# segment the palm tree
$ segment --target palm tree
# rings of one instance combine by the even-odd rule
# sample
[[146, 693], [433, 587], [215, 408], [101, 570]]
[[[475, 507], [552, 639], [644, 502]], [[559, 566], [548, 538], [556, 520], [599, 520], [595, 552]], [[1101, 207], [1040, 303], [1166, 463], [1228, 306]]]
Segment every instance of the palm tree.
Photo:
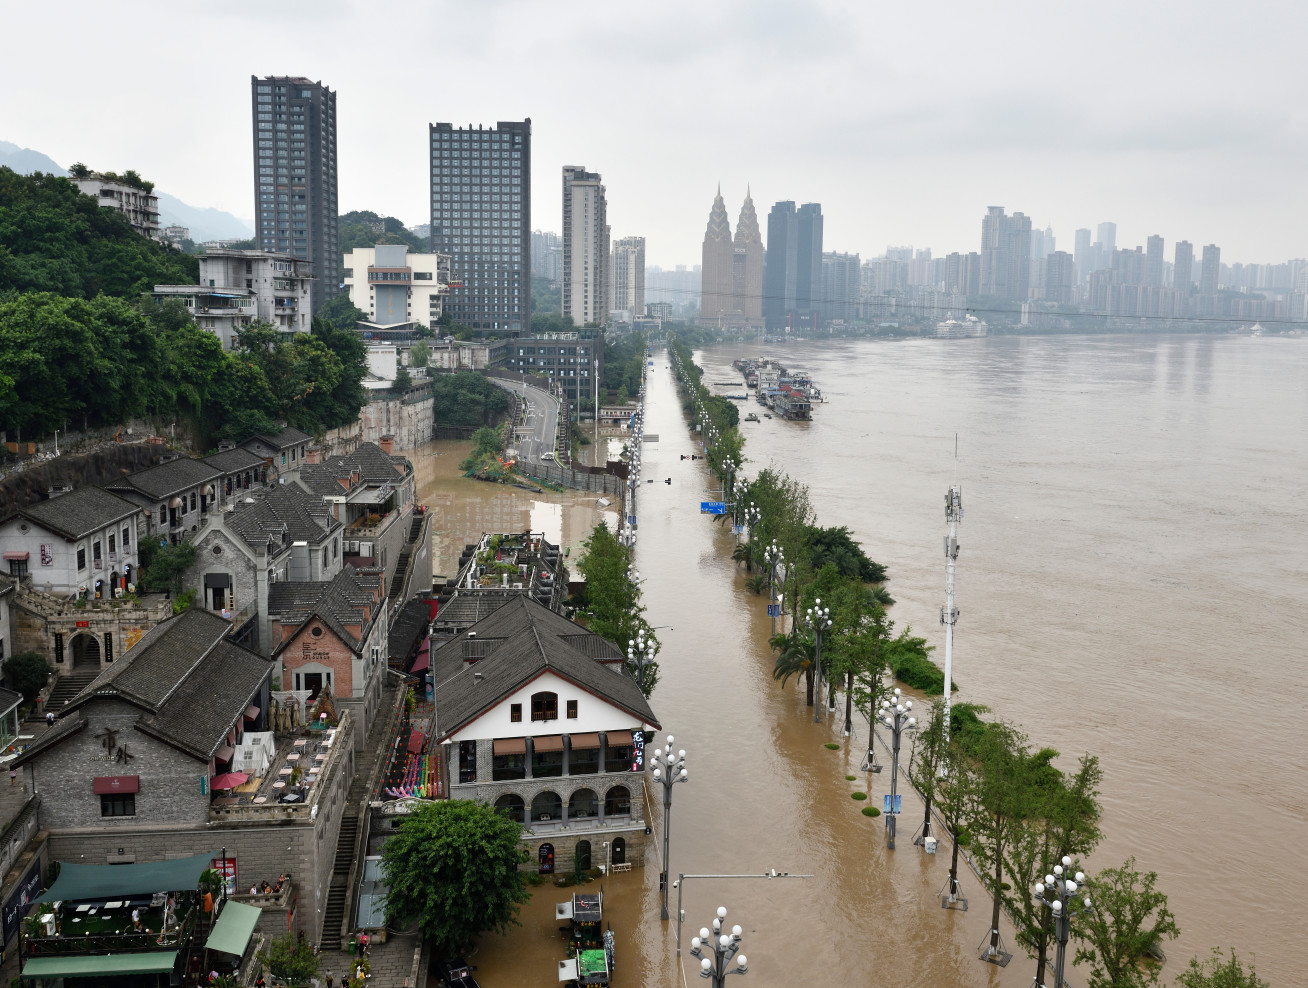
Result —
[[755, 574], [748, 577], [745, 582], [746, 588], [756, 594], [761, 594], [763, 590], [767, 587], [768, 581], [767, 577], [762, 574]]
[[806, 684], [806, 706], [814, 706], [814, 670], [816, 654], [816, 642], [812, 635], [806, 631], [794, 629], [788, 633], [776, 635], [770, 640], [770, 644], [778, 653], [773, 672], [773, 678], [779, 680], [784, 687], [791, 675], [803, 674]]
[[739, 563], [743, 561], [746, 565], [747, 572], [752, 572], [753, 557], [751, 547], [749, 543], [738, 543], [733, 550], [732, 557], [733, 561]]

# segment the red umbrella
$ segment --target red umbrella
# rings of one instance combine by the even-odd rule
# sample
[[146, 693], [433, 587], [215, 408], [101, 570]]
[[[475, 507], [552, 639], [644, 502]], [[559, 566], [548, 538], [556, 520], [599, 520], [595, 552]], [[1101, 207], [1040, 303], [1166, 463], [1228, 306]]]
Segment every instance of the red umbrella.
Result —
[[249, 774], [238, 772], [220, 774], [211, 778], [210, 782], [212, 790], [231, 790], [249, 781]]

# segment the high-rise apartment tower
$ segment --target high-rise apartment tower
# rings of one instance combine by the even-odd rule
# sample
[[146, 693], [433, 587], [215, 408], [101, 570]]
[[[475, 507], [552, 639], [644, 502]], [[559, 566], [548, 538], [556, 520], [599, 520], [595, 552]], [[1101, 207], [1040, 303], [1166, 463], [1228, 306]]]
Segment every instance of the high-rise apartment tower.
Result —
[[609, 302], [609, 309], [630, 312], [633, 318], [645, 316], [645, 237], [625, 237], [614, 242], [609, 270], [612, 289], [612, 296]]
[[1199, 292], [1203, 295], [1215, 295], [1218, 290], [1220, 275], [1220, 248], [1216, 245], [1211, 244], [1203, 247]]
[[563, 219], [562, 246], [562, 315], [571, 317], [578, 328], [591, 323], [607, 324], [610, 285], [608, 278], [609, 250], [606, 191], [599, 174], [585, 171], [584, 166], [564, 166], [562, 170], [562, 197]]
[[981, 294], [1025, 302], [1029, 295], [1030, 275], [1031, 219], [1018, 211], [1008, 217], [1002, 207], [989, 207], [983, 222], [981, 252]]
[[431, 173], [431, 231], [433, 251], [451, 254], [451, 291], [445, 305], [453, 320], [484, 334], [516, 336], [529, 331], [531, 280], [529, 252], [531, 231], [531, 120], [498, 122], [494, 128], [456, 128], [448, 122], [429, 125]]
[[336, 94], [321, 83], [300, 77], [251, 77], [255, 200], [256, 244], [261, 250], [287, 254], [309, 263], [316, 277], [311, 286], [311, 308], [315, 313], [326, 299], [337, 295], [342, 281], [338, 229]]
[[1187, 295], [1191, 292], [1193, 283], [1193, 246], [1189, 241], [1176, 241], [1174, 252], [1173, 289]]

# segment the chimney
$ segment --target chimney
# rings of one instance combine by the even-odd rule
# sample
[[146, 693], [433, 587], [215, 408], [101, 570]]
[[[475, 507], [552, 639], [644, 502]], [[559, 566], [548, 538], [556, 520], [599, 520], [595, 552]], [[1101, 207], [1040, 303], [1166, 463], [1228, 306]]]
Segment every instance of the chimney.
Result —
[[394, 454], [394, 443], [395, 439], [394, 435], [385, 435], [380, 437], [378, 444], [383, 452], [389, 456]]
[[360, 472], [357, 470], [355, 470], [350, 473], [351, 485], [357, 485], [360, 481]]
[[304, 459], [305, 463], [310, 464], [317, 464], [321, 463], [321, 447], [311, 445], [305, 448]]

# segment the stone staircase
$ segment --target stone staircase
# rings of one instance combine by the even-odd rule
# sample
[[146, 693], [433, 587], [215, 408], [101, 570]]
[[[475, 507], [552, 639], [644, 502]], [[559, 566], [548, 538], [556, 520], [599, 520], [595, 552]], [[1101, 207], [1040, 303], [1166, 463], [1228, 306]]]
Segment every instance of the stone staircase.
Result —
[[55, 686], [45, 704], [45, 710], [58, 714], [64, 706], [87, 686], [98, 676], [100, 670], [90, 669], [90, 670], [71, 672], [58, 678]]
[[388, 604], [392, 612], [398, 605], [405, 586], [410, 577], [409, 566], [415, 544], [420, 536], [424, 525], [425, 514], [415, 512], [405, 543], [405, 547], [397, 558], [391, 583], [388, 593]]
[[[348, 884], [353, 861], [355, 844], [358, 833], [359, 819], [358, 814], [342, 816], [329, 892], [325, 908], [320, 944], [321, 950], [342, 950], [341, 934], [349, 889]], [[356, 806], [355, 800], [350, 800], [346, 806]]]

